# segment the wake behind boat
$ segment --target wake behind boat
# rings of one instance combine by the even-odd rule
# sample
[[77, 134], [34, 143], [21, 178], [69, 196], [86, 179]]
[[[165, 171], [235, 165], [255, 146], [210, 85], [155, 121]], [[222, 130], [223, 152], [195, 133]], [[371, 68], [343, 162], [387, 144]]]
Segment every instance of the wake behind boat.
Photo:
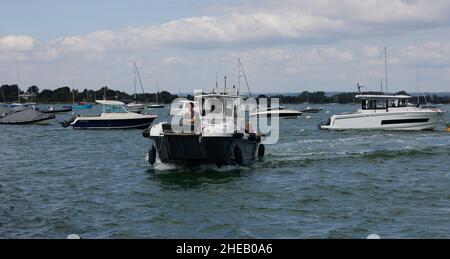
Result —
[[142, 115], [128, 111], [124, 103], [118, 101], [98, 100], [97, 103], [103, 105], [103, 112], [99, 115], [79, 115], [74, 117], [69, 121], [65, 121], [61, 124], [65, 127], [71, 126], [75, 129], [143, 129], [148, 128], [151, 124], [158, 116], [154, 115]]
[[333, 116], [318, 126], [323, 130], [340, 130], [361, 129], [370, 130], [374, 129], [391, 130], [434, 130], [438, 124], [442, 119], [443, 111], [436, 108], [426, 108], [413, 106], [408, 104], [408, 100], [413, 97], [405, 95], [357, 95], [356, 98], [361, 100], [361, 108], [357, 112], [337, 114]]

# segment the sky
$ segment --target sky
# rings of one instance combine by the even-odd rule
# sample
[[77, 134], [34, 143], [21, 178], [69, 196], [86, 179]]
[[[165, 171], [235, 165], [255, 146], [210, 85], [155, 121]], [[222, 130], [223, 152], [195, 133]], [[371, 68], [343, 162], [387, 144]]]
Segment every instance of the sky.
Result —
[[450, 0], [317, 0], [313, 1], [293, 0], [167, 0], [163, 1], [135, 0], [79, 0], [75, 1], [47, 0], [0, 0], [2, 13], [0, 17], [0, 84], [19, 84], [22, 89], [35, 84], [41, 89], [54, 89], [66, 85], [81, 89], [97, 89], [105, 85], [113, 89], [134, 93], [134, 79], [133, 62], [137, 62], [146, 92], [154, 92], [158, 83], [159, 89], [176, 93], [192, 92], [196, 89], [211, 90], [215, 85], [217, 74], [219, 86], [223, 87], [225, 75], [229, 85], [240, 85], [245, 90], [243, 77], [239, 80], [238, 58], [242, 63], [252, 92], [351, 91], [355, 91], [357, 83], [365, 84], [367, 90], [379, 90], [383, 81], [385, 88], [385, 46], [387, 50], [388, 76], [388, 90], [415, 92], [418, 85], [423, 92], [450, 92]]

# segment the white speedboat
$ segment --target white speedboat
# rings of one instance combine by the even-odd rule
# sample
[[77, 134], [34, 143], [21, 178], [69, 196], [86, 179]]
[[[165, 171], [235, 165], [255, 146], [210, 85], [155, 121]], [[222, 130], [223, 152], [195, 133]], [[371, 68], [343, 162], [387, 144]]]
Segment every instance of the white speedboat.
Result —
[[338, 114], [334, 115], [320, 125], [318, 125], [321, 130], [348, 130], [353, 129], [372, 130], [376, 129], [389, 130], [433, 130], [442, 119], [443, 110], [435, 108], [429, 108], [417, 107], [408, 104], [408, 100], [412, 98], [411, 96], [401, 95], [357, 95], [356, 98], [361, 100], [361, 108], [357, 112]]
[[71, 126], [75, 129], [143, 129], [148, 128], [151, 124], [158, 116], [154, 115], [143, 115], [131, 112], [127, 109], [124, 103], [117, 101], [113, 101], [101, 100], [103, 101], [95, 101], [103, 106], [103, 112], [99, 115], [89, 115], [75, 116], [69, 121], [65, 121], [62, 125], [66, 127]]
[[293, 118], [297, 118], [299, 117], [304, 113], [296, 110], [287, 110], [283, 108], [279, 107], [278, 108], [274, 108], [266, 110], [262, 110], [250, 114], [251, 117], [259, 117], [263, 116], [270, 117], [278, 116], [280, 118], [286, 118], [284, 119]]
[[190, 107], [190, 103], [194, 103], [194, 111], [198, 113], [199, 112], [198, 107], [198, 102], [194, 101], [184, 100], [182, 100], [172, 104], [170, 112], [170, 116], [181, 115], [185, 114], [188, 112], [189, 112]]

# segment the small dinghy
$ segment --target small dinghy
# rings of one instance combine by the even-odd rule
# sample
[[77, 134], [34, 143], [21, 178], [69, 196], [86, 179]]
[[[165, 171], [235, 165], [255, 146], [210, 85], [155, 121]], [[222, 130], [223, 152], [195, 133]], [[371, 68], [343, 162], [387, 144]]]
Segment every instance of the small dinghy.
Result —
[[55, 118], [55, 114], [49, 114], [43, 113], [31, 108], [25, 109], [19, 109], [17, 110], [13, 109], [9, 110], [2, 114], [0, 114], [0, 124], [9, 124], [14, 125], [23, 124], [44, 123], [48, 123], [48, 121]]

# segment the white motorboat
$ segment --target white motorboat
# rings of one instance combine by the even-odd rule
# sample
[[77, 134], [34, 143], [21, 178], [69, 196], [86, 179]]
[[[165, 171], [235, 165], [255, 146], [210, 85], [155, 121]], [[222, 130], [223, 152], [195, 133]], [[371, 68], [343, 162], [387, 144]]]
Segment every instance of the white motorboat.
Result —
[[266, 110], [261, 110], [257, 112], [251, 113], [250, 114], [251, 117], [263, 116], [270, 117], [278, 116], [280, 118], [286, 118], [284, 119], [293, 118], [297, 118], [299, 117], [304, 113], [296, 110], [287, 110], [283, 108], [279, 107], [278, 108], [274, 108]]
[[374, 130], [378, 129], [387, 130], [433, 130], [442, 120], [443, 111], [437, 108], [429, 108], [417, 107], [409, 104], [407, 101], [413, 97], [405, 95], [357, 95], [356, 98], [361, 100], [361, 108], [356, 112], [338, 114], [334, 115], [320, 125], [318, 125], [321, 130], [348, 130], [352, 129], [363, 130]]
[[96, 102], [103, 105], [103, 112], [99, 115], [89, 115], [75, 116], [69, 121], [65, 121], [62, 125], [66, 127], [71, 126], [75, 129], [143, 129], [148, 128], [151, 124], [158, 116], [154, 115], [143, 115], [131, 112], [128, 110], [123, 102], [115, 101], [102, 100]]
[[190, 107], [190, 103], [194, 103], [194, 111], [198, 113], [199, 111], [198, 106], [198, 102], [194, 101], [185, 100], [181, 100], [172, 104], [170, 112], [170, 116], [181, 115], [185, 114], [188, 112], [189, 112]]

